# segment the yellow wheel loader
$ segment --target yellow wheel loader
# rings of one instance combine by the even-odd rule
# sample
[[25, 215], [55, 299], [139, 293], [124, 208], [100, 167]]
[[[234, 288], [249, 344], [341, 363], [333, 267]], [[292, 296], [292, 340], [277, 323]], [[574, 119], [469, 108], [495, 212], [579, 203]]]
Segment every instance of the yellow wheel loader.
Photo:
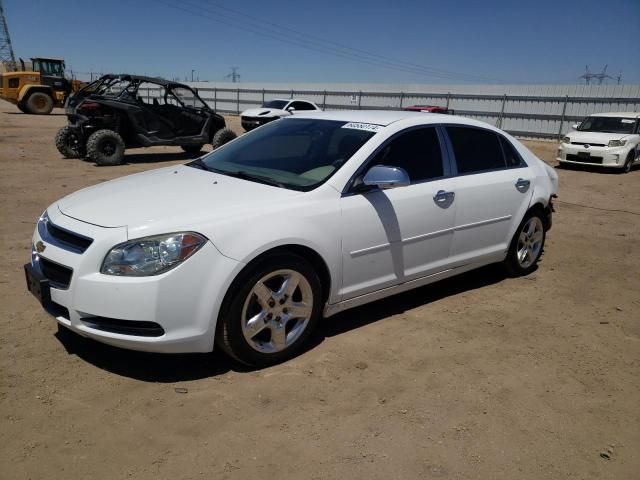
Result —
[[21, 71], [11, 71], [0, 74], [0, 98], [17, 105], [20, 110], [25, 113], [46, 115], [50, 113], [54, 107], [62, 107], [67, 97], [82, 86], [81, 82], [67, 79], [64, 75], [65, 64], [63, 59], [45, 58], [32, 58], [32, 70], [27, 70], [23, 61], [19, 60], [22, 67]]

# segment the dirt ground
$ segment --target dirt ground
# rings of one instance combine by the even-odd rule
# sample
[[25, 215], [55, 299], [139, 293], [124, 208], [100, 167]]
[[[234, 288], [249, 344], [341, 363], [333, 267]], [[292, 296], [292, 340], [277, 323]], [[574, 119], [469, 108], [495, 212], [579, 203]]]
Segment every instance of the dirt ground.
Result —
[[[640, 169], [625, 175], [579, 170], [559, 170], [561, 191], [553, 226], [539, 270], [526, 278], [508, 279], [496, 267], [486, 268], [341, 314], [323, 322], [316, 344], [302, 356], [279, 366], [249, 372], [220, 354], [169, 356], [124, 351], [74, 336], [58, 338], [55, 323], [25, 289], [22, 265], [29, 260], [30, 239], [36, 219], [49, 203], [79, 188], [127, 174], [187, 161], [188, 157], [175, 148], [156, 148], [129, 154], [127, 166], [99, 168], [88, 162], [62, 159], [53, 145], [54, 132], [66, 122], [63, 114], [41, 117], [20, 114], [14, 106], [0, 101], [0, 265], [0, 479], [248, 479], [253, 478], [338, 479], [635, 479], [640, 467]], [[537, 155], [553, 164], [555, 143], [525, 142]], [[237, 118], [229, 121], [238, 130]]]

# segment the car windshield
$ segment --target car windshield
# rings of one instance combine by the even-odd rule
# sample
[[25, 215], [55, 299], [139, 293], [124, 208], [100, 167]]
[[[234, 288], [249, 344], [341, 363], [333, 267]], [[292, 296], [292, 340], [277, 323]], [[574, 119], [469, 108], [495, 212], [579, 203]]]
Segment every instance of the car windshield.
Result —
[[289, 101], [281, 100], [270, 100], [272, 101], [267, 101], [263, 103], [262, 108], [285, 109], [284, 108], [288, 102]]
[[322, 184], [376, 133], [365, 129], [350, 128], [353, 124], [347, 122], [313, 119], [291, 119], [272, 122], [240, 137], [232, 142], [189, 164], [194, 167], [258, 182], [301, 191], [308, 191]]
[[206, 108], [206, 106], [202, 100], [192, 90], [182, 87], [175, 87], [171, 89], [171, 93], [173, 93], [183, 105], [187, 107], [191, 107], [200, 109], [202, 108]]
[[578, 131], [612, 133], [625, 134], [629, 134], [633, 133], [636, 120], [631, 118], [611, 117], [588, 117], [577, 127]]

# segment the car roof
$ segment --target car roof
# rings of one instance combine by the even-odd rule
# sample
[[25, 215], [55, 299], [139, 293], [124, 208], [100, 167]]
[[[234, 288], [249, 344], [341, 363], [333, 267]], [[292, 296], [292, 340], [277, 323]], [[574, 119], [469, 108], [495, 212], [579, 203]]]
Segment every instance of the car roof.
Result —
[[366, 123], [384, 126], [403, 120], [421, 120], [421, 123], [458, 123], [477, 126], [481, 126], [487, 128], [496, 128], [488, 124], [467, 118], [451, 115], [444, 116], [441, 114], [415, 111], [395, 110], [340, 110], [338, 111], [313, 111], [296, 113], [295, 118], [313, 118], [349, 122]]
[[289, 103], [290, 102], [299, 101], [303, 101], [305, 102], [314, 104], [314, 102], [306, 99], [298, 98], [272, 98], [274, 99], [265, 100], [265, 102], [277, 101], [281, 101]]
[[603, 113], [598, 113], [590, 115], [592, 117], [615, 117], [620, 118], [618, 117], [633, 118], [640, 118], [640, 112], [607, 112]]

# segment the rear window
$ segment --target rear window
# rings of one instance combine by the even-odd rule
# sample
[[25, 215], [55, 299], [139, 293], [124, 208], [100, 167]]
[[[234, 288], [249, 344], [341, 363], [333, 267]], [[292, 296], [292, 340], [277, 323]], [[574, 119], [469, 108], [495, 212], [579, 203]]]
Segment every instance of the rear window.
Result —
[[504, 168], [506, 166], [499, 139], [497, 134], [491, 131], [475, 128], [451, 126], [446, 128], [449, 137], [453, 148], [459, 174], [468, 174]]
[[507, 167], [515, 167], [526, 166], [526, 164], [511, 142], [503, 136], [499, 136], [503, 149]]

